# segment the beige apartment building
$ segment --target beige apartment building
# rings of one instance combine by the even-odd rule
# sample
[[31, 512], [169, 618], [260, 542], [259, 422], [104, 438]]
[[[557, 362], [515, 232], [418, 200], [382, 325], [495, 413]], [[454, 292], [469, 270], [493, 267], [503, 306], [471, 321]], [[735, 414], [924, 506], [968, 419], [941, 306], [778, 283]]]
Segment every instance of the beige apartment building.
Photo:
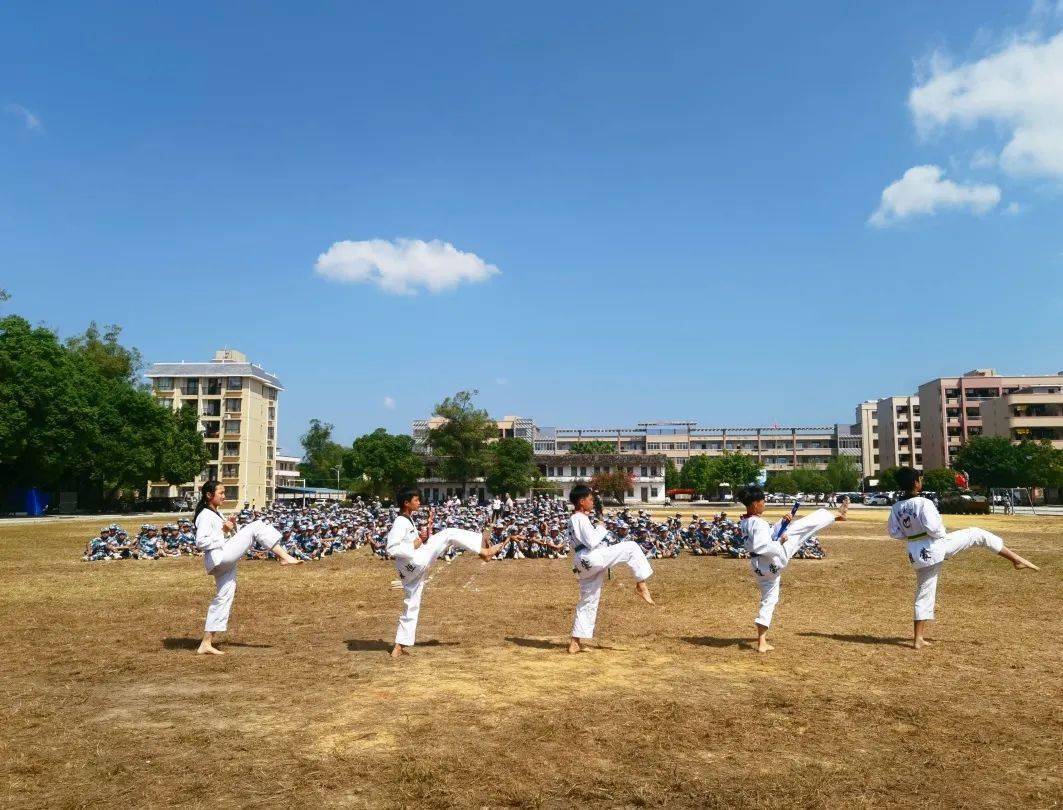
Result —
[[1004, 396], [981, 402], [982, 429], [984, 435], [1005, 437], [1014, 442], [1026, 440], [1035, 441], [1050, 441], [1055, 448], [1063, 449], [1063, 380], [1059, 385], [1021, 388]]
[[243, 353], [230, 349], [218, 350], [211, 362], [155, 363], [147, 372], [157, 401], [173, 409], [184, 407], [194, 408], [199, 417], [205, 444], [210, 455], [206, 468], [192, 482], [149, 482], [150, 497], [196, 496], [200, 485], [208, 479], [218, 479], [225, 488], [227, 504], [232, 507], [248, 503], [263, 507], [273, 501], [274, 493], [278, 395], [283, 389], [279, 380], [248, 360]]
[[900, 466], [910, 466], [922, 470], [923, 464], [921, 435], [920, 406], [918, 396], [893, 396], [880, 399], [876, 405], [876, 413], [879, 469], [887, 469]]
[[861, 466], [864, 477], [873, 477], [882, 469], [879, 444], [878, 405], [877, 400], [866, 400], [857, 406], [855, 412], [855, 422], [851, 431], [858, 436], [860, 441], [860, 448]]
[[956, 452], [969, 438], [982, 434], [984, 429], [981, 407], [983, 402], [1013, 394], [1024, 388], [1042, 389], [1061, 386], [1061, 374], [1037, 376], [1001, 376], [993, 369], [975, 369], [961, 376], [934, 379], [919, 386], [918, 395], [921, 413], [923, 469], [949, 467]]

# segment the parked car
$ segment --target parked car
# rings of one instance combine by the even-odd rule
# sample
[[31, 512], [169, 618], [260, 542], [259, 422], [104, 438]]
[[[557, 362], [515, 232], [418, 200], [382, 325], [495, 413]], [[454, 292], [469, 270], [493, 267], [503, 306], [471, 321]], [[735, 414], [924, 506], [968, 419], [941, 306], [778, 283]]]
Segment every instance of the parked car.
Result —
[[889, 493], [869, 493], [865, 499], [865, 504], [873, 506], [888, 506], [892, 504], [893, 499]]

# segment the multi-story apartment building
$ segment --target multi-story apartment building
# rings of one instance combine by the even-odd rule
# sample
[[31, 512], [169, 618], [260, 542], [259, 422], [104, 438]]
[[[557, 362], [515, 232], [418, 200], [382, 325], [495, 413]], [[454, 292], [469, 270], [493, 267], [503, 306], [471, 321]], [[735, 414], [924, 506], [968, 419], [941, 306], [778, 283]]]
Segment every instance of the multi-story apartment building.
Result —
[[194, 408], [199, 417], [205, 444], [210, 455], [206, 468], [191, 482], [148, 482], [151, 497], [194, 496], [202, 482], [211, 479], [219, 480], [225, 488], [226, 500], [233, 505], [250, 503], [262, 507], [273, 501], [277, 427], [278, 394], [284, 389], [278, 379], [251, 362], [238, 350], [224, 349], [216, 352], [214, 360], [209, 362], [155, 363], [145, 374], [152, 382], [156, 401], [175, 409], [181, 407]]
[[[498, 434], [496, 438], [522, 438], [530, 442], [534, 442], [538, 431], [532, 420], [524, 417], [508, 415], [501, 419], [495, 420], [498, 427]], [[445, 423], [447, 419], [437, 416], [433, 416], [427, 419], [416, 420], [412, 423], [411, 434], [415, 441], [415, 447], [423, 453], [429, 450], [428, 442], [429, 432]]]
[[980, 405], [983, 435], [1005, 437], [1016, 443], [1023, 440], [1038, 441], [1050, 441], [1055, 448], [1063, 449], [1063, 379], [1057, 386], [1038, 386], [1022, 388], [998, 398], [983, 401]]
[[878, 426], [878, 403], [874, 400], [867, 400], [857, 406], [855, 412], [855, 422], [852, 427], [852, 433], [858, 436], [860, 440], [860, 448], [861, 466], [864, 477], [872, 477], [880, 471], [881, 467]]
[[915, 396], [893, 396], [880, 399], [877, 403], [877, 421], [879, 469], [887, 469], [899, 466], [911, 466], [919, 469], [923, 467], [919, 397]]
[[1061, 374], [1038, 376], [1001, 376], [993, 369], [976, 369], [958, 377], [938, 378], [919, 385], [918, 396], [920, 402], [924, 469], [933, 469], [950, 466], [954, 454], [969, 438], [983, 434], [981, 403], [1011, 394], [1023, 388], [1041, 388], [1061, 385]]
[[[822, 469], [836, 455], [860, 456], [859, 436], [853, 435], [850, 426], [837, 424], [823, 427], [785, 427], [779, 426], [719, 428], [698, 427], [696, 422], [644, 422], [632, 427], [606, 428], [539, 428], [528, 418], [507, 417], [498, 421], [501, 436], [506, 424], [513, 426], [510, 435], [527, 439], [533, 446], [537, 455], [569, 453], [574, 445], [592, 441], [607, 441], [616, 454], [659, 454], [669, 459], [679, 468], [691, 457], [699, 455], [719, 456], [726, 452], [740, 452], [755, 456], [768, 471], [789, 470], [802, 466]], [[437, 417], [431, 420], [416, 420], [411, 431], [420, 448], [426, 446], [427, 431], [443, 421]]]

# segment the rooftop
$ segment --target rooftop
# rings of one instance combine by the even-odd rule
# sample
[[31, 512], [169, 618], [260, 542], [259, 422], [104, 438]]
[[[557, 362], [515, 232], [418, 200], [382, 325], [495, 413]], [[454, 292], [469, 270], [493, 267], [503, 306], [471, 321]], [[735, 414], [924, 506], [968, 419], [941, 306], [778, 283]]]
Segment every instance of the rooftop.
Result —
[[207, 362], [154, 363], [144, 375], [150, 379], [165, 377], [252, 377], [282, 391], [284, 387], [275, 376], [265, 371], [262, 367], [248, 361], [243, 353], [230, 349], [221, 349], [216, 352], [214, 360]]

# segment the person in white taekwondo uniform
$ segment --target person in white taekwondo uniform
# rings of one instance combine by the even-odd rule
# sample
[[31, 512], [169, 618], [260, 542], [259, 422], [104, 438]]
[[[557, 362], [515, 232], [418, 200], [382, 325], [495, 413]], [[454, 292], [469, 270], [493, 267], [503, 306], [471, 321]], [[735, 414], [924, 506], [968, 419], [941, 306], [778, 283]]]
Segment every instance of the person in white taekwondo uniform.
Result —
[[[759, 486], [748, 486], [739, 491], [738, 498], [746, 507], [746, 513], [741, 519], [739, 525], [745, 548], [749, 552], [751, 569], [760, 591], [760, 602], [755, 624], [757, 634], [756, 651], [764, 653], [774, 649], [766, 638], [780, 596], [782, 571], [807, 539], [817, 534], [836, 520], [846, 520], [847, 504], [842, 505], [837, 515], [825, 509], [819, 509], [800, 519], [790, 522], [789, 515], [774, 526], [762, 517], [765, 506], [765, 493]], [[774, 535], [779, 527], [782, 532], [776, 540]]]
[[398, 493], [396, 500], [400, 510], [387, 536], [386, 551], [393, 558], [404, 589], [404, 608], [399, 620], [392, 655], [398, 657], [406, 653], [406, 648], [414, 645], [420, 606], [428, 571], [437, 559], [453, 547], [477, 554], [485, 561], [492, 559], [506, 544], [488, 545], [489, 529], [483, 534], [451, 527], [430, 535], [432, 519], [424, 530], [418, 531], [411, 516], [421, 507], [419, 490], [411, 488]]
[[971, 547], [985, 547], [1012, 562], [1016, 569], [1028, 568], [1034, 570], [1040, 569], [1006, 547], [1001, 538], [983, 529], [975, 527], [948, 532], [934, 503], [921, 495], [923, 485], [922, 472], [909, 467], [898, 469], [897, 480], [907, 496], [892, 506], [887, 528], [891, 538], [907, 541], [908, 558], [915, 570], [917, 580], [914, 613], [913, 645], [916, 650], [929, 644], [924, 635], [927, 622], [934, 619], [937, 582], [943, 562]]
[[593, 637], [601, 590], [609, 570], [613, 567], [622, 564], [628, 565], [636, 579], [635, 591], [646, 603], [655, 604], [645, 581], [654, 573], [642, 548], [634, 541], [625, 541], [609, 545], [604, 542], [608, 529], [603, 525], [593, 526], [589, 517], [594, 508], [594, 493], [587, 485], [577, 484], [571, 489], [570, 500], [575, 509], [570, 519], [570, 539], [574, 552], [573, 571], [579, 579], [579, 595], [568, 653], [578, 653], [587, 650], [586, 642]]
[[225, 654], [213, 645], [213, 634], [226, 631], [235, 595], [237, 562], [243, 558], [253, 543], [274, 553], [282, 565], [293, 565], [301, 562], [287, 553], [281, 542], [281, 533], [270, 525], [260, 520], [249, 523], [234, 533], [235, 521], [223, 518], [217, 510], [225, 500], [224, 487], [212, 480], [203, 484], [194, 517], [196, 547], [204, 553], [206, 571], [214, 576], [216, 584], [216, 594], [208, 607], [203, 638], [197, 650], [199, 654]]

